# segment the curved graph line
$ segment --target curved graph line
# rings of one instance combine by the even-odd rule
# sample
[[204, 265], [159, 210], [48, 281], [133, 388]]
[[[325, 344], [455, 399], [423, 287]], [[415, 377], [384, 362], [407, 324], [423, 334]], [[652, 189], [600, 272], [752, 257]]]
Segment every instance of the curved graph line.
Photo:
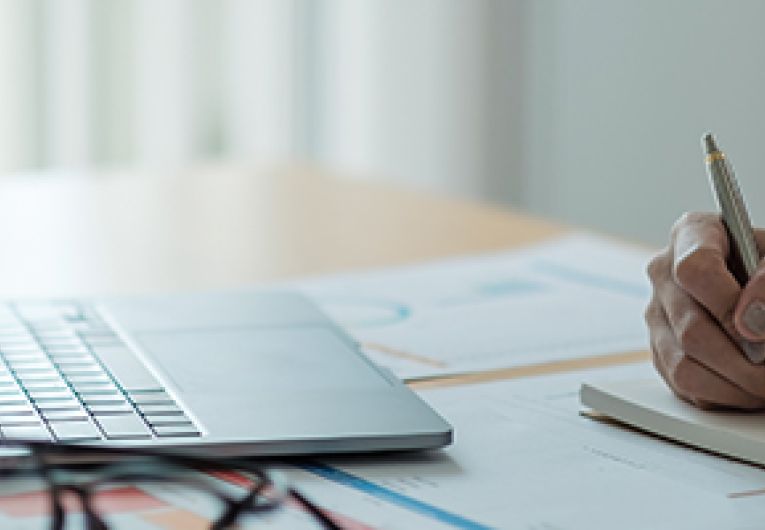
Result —
[[406, 304], [388, 300], [372, 298], [349, 296], [319, 296], [317, 300], [321, 307], [343, 325], [356, 328], [363, 327], [372, 327], [393, 325], [404, 321], [411, 317], [412, 311]]

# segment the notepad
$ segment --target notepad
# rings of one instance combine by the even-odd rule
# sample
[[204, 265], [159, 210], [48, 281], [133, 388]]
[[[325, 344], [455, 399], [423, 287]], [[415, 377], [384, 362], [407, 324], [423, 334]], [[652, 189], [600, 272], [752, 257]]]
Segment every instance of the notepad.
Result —
[[760, 465], [765, 465], [765, 413], [753, 413], [722, 411], [707, 411], [699, 409], [677, 398], [658, 377], [654, 379], [645, 379], [628, 381], [600, 382], [596, 384], [582, 384], [580, 391], [580, 400], [582, 404], [597, 412], [639, 429], [688, 445]]

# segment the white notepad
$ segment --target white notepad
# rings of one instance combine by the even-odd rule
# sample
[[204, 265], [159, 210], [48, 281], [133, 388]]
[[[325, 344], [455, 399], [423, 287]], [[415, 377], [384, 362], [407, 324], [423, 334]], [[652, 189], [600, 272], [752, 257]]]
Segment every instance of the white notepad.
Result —
[[765, 466], [765, 413], [753, 413], [701, 410], [677, 398], [662, 381], [657, 378], [581, 385], [580, 393], [581, 403], [595, 411], [645, 431], [692, 446]]

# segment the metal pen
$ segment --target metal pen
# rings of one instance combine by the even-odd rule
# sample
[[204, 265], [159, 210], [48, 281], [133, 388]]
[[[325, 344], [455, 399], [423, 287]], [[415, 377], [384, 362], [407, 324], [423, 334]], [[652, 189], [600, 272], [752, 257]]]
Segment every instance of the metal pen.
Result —
[[734, 275], [741, 285], [745, 285], [756, 270], [759, 262], [759, 254], [750, 219], [739, 187], [731, 166], [725, 155], [718, 147], [712, 134], [707, 133], [703, 138], [706, 155], [706, 165], [721, 216], [731, 242], [731, 268]]
[[[705, 161], [710, 180], [723, 223], [726, 229], [730, 243], [730, 256], [728, 266], [740, 285], [744, 286], [749, 280], [756, 270], [760, 259], [759, 253], [750, 218], [731, 165], [722, 151], [718, 147], [714, 138], [710, 132], [703, 136], [702, 142], [706, 153]], [[760, 363], [765, 362], [765, 354], [762, 347], [754, 348], [745, 343], [743, 350], [751, 362]]]

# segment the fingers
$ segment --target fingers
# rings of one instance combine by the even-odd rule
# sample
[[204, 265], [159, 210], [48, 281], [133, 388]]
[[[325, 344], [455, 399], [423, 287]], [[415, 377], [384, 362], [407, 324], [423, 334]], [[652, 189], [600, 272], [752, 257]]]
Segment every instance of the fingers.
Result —
[[737, 332], [747, 339], [753, 341], [761, 341], [765, 340], [765, 270], [761, 266], [758, 270], [752, 277], [744, 289], [734, 312], [734, 321]]
[[683, 215], [673, 229], [671, 249], [672, 260], [672, 273], [675, 282], [715, 317], [729, 332], [736, 333], [732, 318], [741, 292], [741, 287], [728, 269], [726, 262], [729, 250], [729, 244], [725, 229], [718, 215], [702, 213], [692, 213]]
[[673, 391], [683, 399], [703, 408], [720, 407], [754, 410], [765, 408], [765, 401], [746, 392], [696, 361], [689, 356], [685, 355], [667, 319], [660, 307], [658, 301], [654, 300], [645, 314], [651, 331], [651, 344], [654, 355], [654, 362], [659, 372]]
[[680, 349], [683, 353], [719, 376], [739, 387], [749, 394], [765, 399], [765, 365], [757, 365], [750, 363], [742, 353], [740, 348], [701, 305], [672, 281], [667, 280], [657, 285], [656, 296], [663, 309], [666, 320]]
[[[734, 313], [734, 320], [737, 332], [747, 339], [753, 341], [765, 341], [765, 266], [761, 262], [757, 271], [749, 281], [742, 292]], [[759, 249], [765, 248], [765, 230], [755, 230], [755, 236]]]
[[752, 290], [763, 290], [762, 298], [756, 293], [749, 304], [741, 304], [742, 289], [727, 267], [728, 240], [725, 229], [718, 216], [706, 213], [692, 213], [683, 215], [673, 229], [671, 250], [673, 275], [674, 281], [710, 312], [728, 334], [735, 339], [751, 361], [760, 362], [765, 361], [765, 344], [755, 344], [758, 330], [762, 332], [759, 340], [765, 340], [765, 273], [754, 281]]

